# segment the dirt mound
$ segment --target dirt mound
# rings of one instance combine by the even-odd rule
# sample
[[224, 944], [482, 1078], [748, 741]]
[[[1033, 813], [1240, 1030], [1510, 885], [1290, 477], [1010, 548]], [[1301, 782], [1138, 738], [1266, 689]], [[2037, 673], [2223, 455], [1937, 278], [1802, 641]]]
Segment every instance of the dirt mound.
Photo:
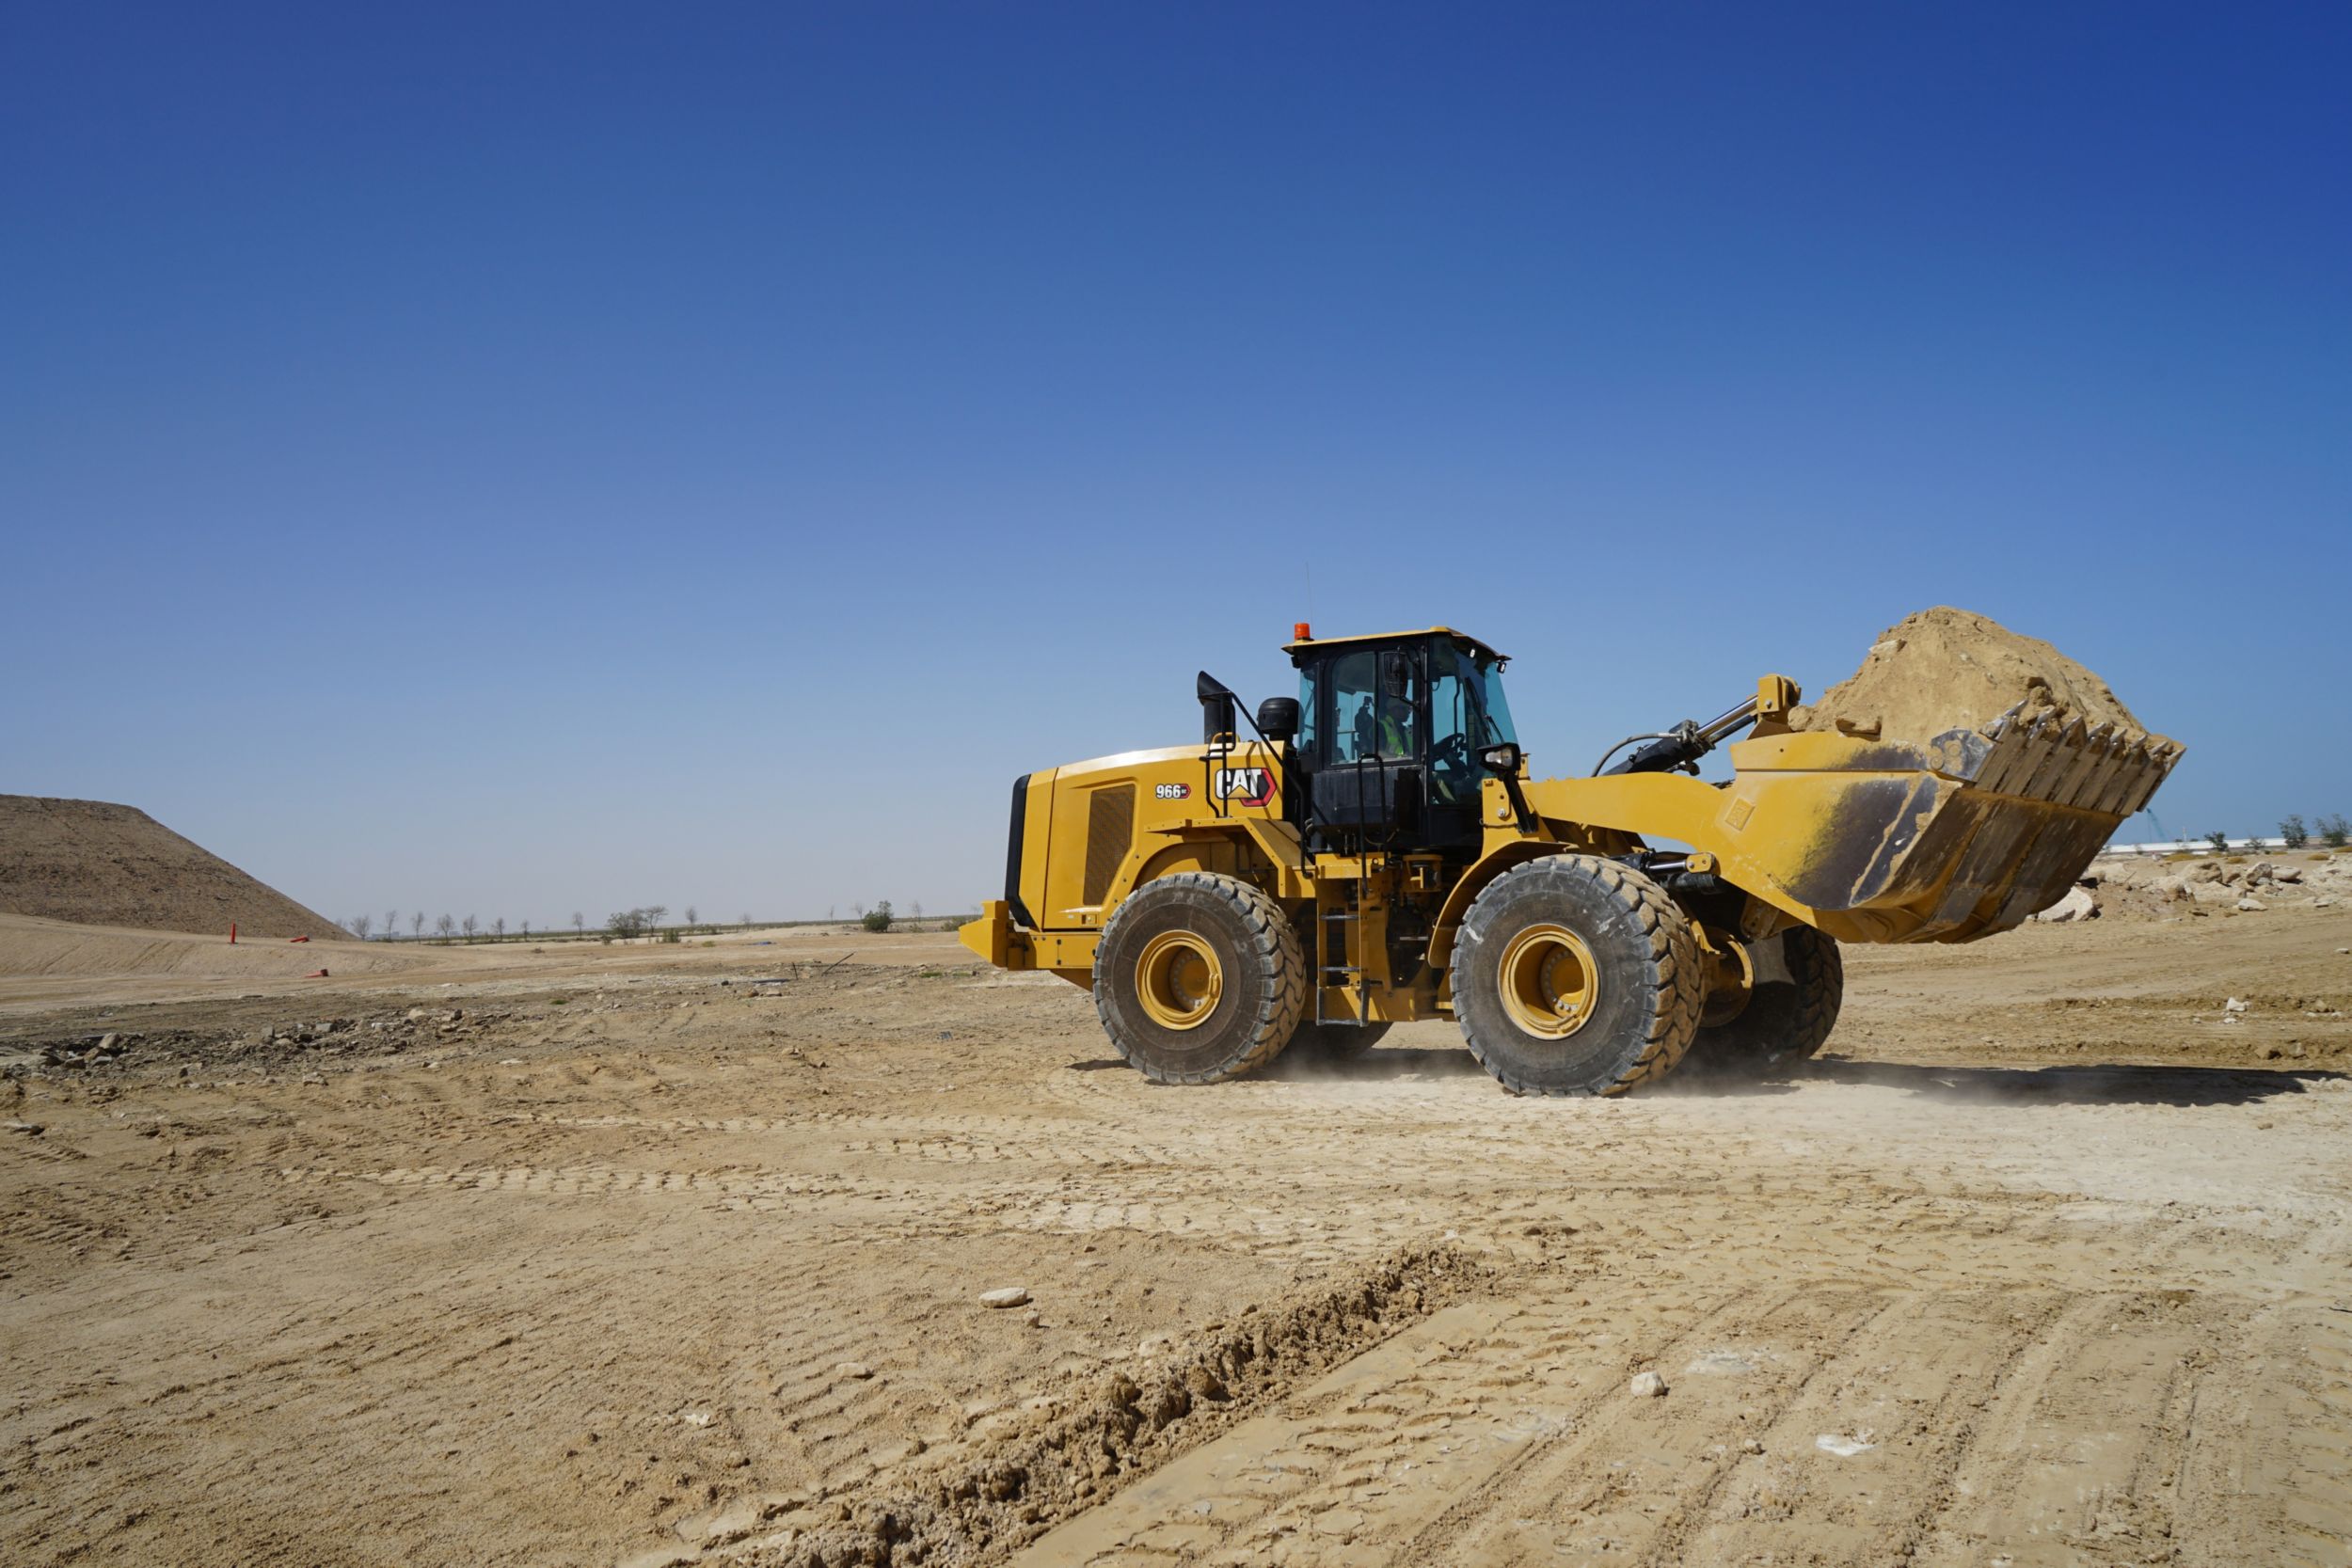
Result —
[[334, 939], [346, 936], [333, 922], [294, 901], [131, 807], [115, 803], [0, 795], [0, 911], [87, 925], [190, 932], [224, 931], [234, 922], [242, 934], [262, 937]]
[[2099, 676], [2045, 641], [2017, 634], [1986, 617], [1946, 606], [1915, 612], [1882, 634], [1853, 675], [1829, 689], [1816, 703], [1790, 710], [1790, 729], [1835, 730], [1918, 744], [1952, 729], [1981, 727], [2022, 702], [2028, 709], [2059, 707], [2093, 725], [2106, 723], [2140, 736], [2149, 733]]

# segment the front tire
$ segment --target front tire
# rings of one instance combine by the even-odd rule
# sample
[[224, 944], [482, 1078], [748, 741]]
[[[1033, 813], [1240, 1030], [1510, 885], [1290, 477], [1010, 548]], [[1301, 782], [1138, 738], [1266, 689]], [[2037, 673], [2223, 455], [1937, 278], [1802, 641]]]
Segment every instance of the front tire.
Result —
[[1106, 924], [1096, 955], [1092, 990], [1104, 1031], [1122, 1057], [1155, 1084], [1207, 1084], [1241, 1076], [1270, 1061], [1295, 1034], [1306, 1001], [1304, 962], [1295, 929], [1281, 907], [1262, 890], [1230, 876], [1185, 871], [1147, 882], [1123, 900]]
[[1520, 1094], [1614, 1095], [1666, 1075], [1689, 1048], [1703, 1003], [1697, 948], [1685, 916], [1655, 881], [1618, 863], [1589, 855], [1559, 853], [1506, 870], [1478, 895], [1465, 917], [1453, 959], [1454, 1008], [1470, 1053], [1506, 1087]]
[[1835, 940], [1811, 927], [1798, 926], [1765, 941], [1778, 945], [1779, 968], [1786, 974], [1756, 985], [1740, 1011], [1721, 1025], [1700, 1029], [1691, 1050], [1689, 1065], [1721, 1078], [1759, 1079], [1789, 1069], [1817, 1053], [1833, 1031], [1842, 1005], [1843, 959]]

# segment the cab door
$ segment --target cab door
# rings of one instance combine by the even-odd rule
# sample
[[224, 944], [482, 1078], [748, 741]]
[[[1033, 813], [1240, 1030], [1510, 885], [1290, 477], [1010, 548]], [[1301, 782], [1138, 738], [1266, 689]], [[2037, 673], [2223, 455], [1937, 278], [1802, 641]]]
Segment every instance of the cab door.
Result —
[[1424, 648], [1410, 645], [1338, 650], [1309, 671], [1304, 702], [1313, 713], [1311, 752], [1311, 826], [1376, 840], [1410, 836], [1420, 831], [1425, 797], [1426, 736], [1428, 732], [1427, 661]]

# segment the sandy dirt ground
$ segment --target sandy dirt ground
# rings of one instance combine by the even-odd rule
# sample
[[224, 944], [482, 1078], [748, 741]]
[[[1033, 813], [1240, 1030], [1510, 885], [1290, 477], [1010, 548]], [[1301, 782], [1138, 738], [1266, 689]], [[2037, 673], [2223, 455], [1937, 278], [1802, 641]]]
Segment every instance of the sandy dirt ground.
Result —
[[2342, 1563], [2352, 1560], [2352, 911], [2329, 907], [2208, 919], [2033, 927], [1961, 950], [1851, 950], [1848, 1013], [1824, 1059], [1788, 1082], [1737, 1092], [1689, 1084], [1610, 1102], [1514, 1100], [1478, 1070], [1448, 1026], [1403, 1028], [1359, 1065], [1200, 1089], [1153, 1089], [1110, 1056], [1082, 992], [977, 969], [948, 937], [802, 933], [699, 948], [403, 949], [389, 967], [318, 981], [19, 926], [0, 950], [49, 954], [0, 985], [0, 1285], [6, 1315], [0, 1559], [11, 1563], [342, 1564], [895, 1563]]

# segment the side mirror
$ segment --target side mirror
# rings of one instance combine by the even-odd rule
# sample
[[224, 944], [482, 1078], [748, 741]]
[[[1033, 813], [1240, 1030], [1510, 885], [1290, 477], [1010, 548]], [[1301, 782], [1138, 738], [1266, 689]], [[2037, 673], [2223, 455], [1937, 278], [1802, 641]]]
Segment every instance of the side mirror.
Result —
[[1517, 777], [1524, 759], [1524, 754], [1520, 747], [1515, 743], [1503, 743], [1482, 749], [1477, 755], [1481, 764], [1486, 772], [1507, 779]]
[[1263, 700], [1257, 709], [1256, 726], [1268, 741], [1288, 742], [1297, 735], [1300, 722], [1300, 705], [1297, 699], [1286, 697], [1270, 697]]

